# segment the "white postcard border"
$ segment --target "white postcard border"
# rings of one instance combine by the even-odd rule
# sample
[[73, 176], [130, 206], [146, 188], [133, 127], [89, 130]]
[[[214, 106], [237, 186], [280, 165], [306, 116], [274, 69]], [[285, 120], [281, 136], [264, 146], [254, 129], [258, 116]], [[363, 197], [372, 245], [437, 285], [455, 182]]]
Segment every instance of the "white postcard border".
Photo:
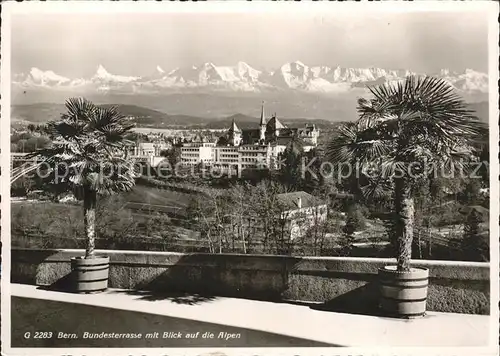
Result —
[[[498, 350], [499, 313], [498, 309], [499, 291], [499, 207], [498, 202], [499, 190], [498, 179], [499, 175], [498, 156], [499, 129], [498, 124], [498, 24], [497, 20], [498, 4], [494, 2], [471, 1], [461, 2], [445, 1], [397, 2], [343, 2], [339, 3], [321, 2], [261, 2], [257, 3], [241, 2], [212, 1], [203, 3], [141, 2], [124, 2], [67, 1], [69, 2], [11, 2], [2, 4], [1, 53], [1, 124], [0, 128], [1, 166], [2, 175], [0, 184], [1, 202], [2, 267], [1, 286], [2, 293], [1, 304], [2, 328], [1, 332], [4, 355], [147, 355], [200, 355], [204, 354], [243, 355], [302, 355], [417, 355], [421, 353], [429, 354], [452, 355], [464, 354], [487, 355], [497, 354]], [[382, 348], [255, 348], [172, 348], [168, 349], [146, 348], [119, 349], [107, 348], [74, 348], [70, 349], [54, 348], [10, 348], [10, 341], [10, 205], [10, 152], [10, 61], [10, 37], [11, 15], [23, 13], [37, 13], [41, 15], [51, 13], [72, 13], [121, 12], [125, 13], [152, 12], [286, 12], [298, 14], [305, 12], [317, 13], [319, 17], [325, 11], [343, 12], [347, 15], [361, 11], [383, 12], [434, 11], [483, 11], [490, 10], [489, 37], [489, 78], [490, 154], [492, 158], [490, 166], [490, 181], [492, 204], [490, 208], [490, 238], [491, 262], [490, 267], [491, 305], [490, 346], [480, 348], [438, 348], [422, 347], [410, 348], [406, 347]]]

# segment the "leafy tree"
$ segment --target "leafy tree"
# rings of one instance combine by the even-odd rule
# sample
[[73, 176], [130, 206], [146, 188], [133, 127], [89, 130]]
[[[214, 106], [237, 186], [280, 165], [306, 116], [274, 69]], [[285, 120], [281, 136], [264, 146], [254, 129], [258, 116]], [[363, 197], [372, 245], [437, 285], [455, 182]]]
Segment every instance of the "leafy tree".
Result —
[[489, 261], [489, 252], [488, 239], [487, 235], [480, 233], [480, 224], [482, 220], [480, 212], [473, 207], [467, 215], [465, 223], [462, 244], [462, 251], [464, 255], [464, 260], [475, 261]]
[[482, 180], [484, 186], [489, 186], [489, 144], [483, 144], [481, 148], [481, 151], [479, 156], [479, 160], [481, 164], [478, 174], [481, 176]]
[[230, 142], [226, 136], [221, 136], [217, 141], [217, 146], [227, 146], [231, 143]]
[[326, 181], [325, 176], [328, 172], [321, 172], [322, 164], [324, 160], [324, 154], [322, 150], [317, 149], [313, 149], [308, 152], [303, 154], [304, 161], [304, 165], [301, 164], [301, 169], [307, 167], [303, 173], [303, 187], [305, 191], [312, 192], [321, 188], [323, 188], [327, 184], [332, 184]]
[[467, 183], [464, 190], [460, 200], [464, 204], [470, 206], [477, 205], [481, 203], [480, 193], [481, 185], [481, 180], [476, 178], [470, 178]]
[[303, 183], [302, 160], [304, 156], [303, 145], [298, 137], [294, 136], [287, 146], [283, 153], [279, 156], [283, 164], [280, 168], [280, 179], [283, 184], [292, 189], [296, 190], [302, 187]]
[[124, 138], [129, 141], [134, 142], [139, 142], [144, 136], [148, 137], [146, 136], [148, 135], [143, 135], [136, 132], [130, 132], [126, 134], [125, 134]]
[[363, 183], [362, 191], [366, 197], [388, 189], [394, 191], [394, 207], [396, 215], [395, 234], [397, 241], [397, 267], [400, 272], [410, 270], [410, 263], [415, 214], [415, 203], [412, 188], [413, 182], [428, 175], [430, 169], [439, 168], [450, 172], [466, 168], [474, 153], [474, 141], [484, 133], [485, 128], [467, 107], [466, 103], [455, 93], [453, 87], [443, 79], [428, 77], [409, 76], [403, 83], [381, 85], [369, 88], [373, 96], [370, 100], [358, 99], [358, 112], [360, 116], [357, 122], [344, 125], [340, 130], [339, 136], [331, 141], [327, 148], [329, 159], [335, 163], [348, 163], [357, 162], [364, 172], [367, 181]]
[[102, 238], [106, 238], [114, 240], [125, 240], [131, 237], [137, 238], [138, 228], [138, 224], [131, 214], [130, 210], [127, 209], [124, 197], [117, 195], [105, 197], [99, 200], [96, 207], [96, 214], [99, 218], [96, 222], [96, 235]]
[[17, 147], [16, 151], [18, 152], [25, 153], [30, 152], [26, 150], [27, 140], [25, 139], [19, 139], [21, 140], [17, 141]]
[[351, 252], [355, 239], [353, 234], [355, 231], [353, 225], [349, 219], [348, 219], [345, 226], [343, 228], [343, 233], [342, 237], [339, 242], [341, 250], [342, 255], [347, 256], [349, 256]]
[[33, 190], [35, 186], [35, 182], [31, 179], [26, 177], [21, 177], [21, 178], [11, 183], [11, 196], [26, 196], [29, 192]]
[[42, 149], [48, 147], [51, 143], [50, 139], [48, 137], [40, 136], [35, 136], [27, 140], [25, 148], [26, 152], [32, 152], [37, 150], [38, 149]]
[[345, 224], [342, 230], [343, 236], [340, 240], [341, 250], [344, 255], [349, 255], [352, 249], [355, 240], [354, 233], [365, 227], [366, 222], [362, 212], [361, 207], [357, 204], [351, 204], [348, 209], [346, 215], [347, 219]]
[[181, 149], [179, 146], [175, 146], [170, 149], [167, 152], [166, 156], [171, 166], [174, 167], [180, 162], [181, 156]]
[[47, 179], [50, 184], [63, 187], [65, 191], [73, 191], [76, 197], [83, 201], [85, 233], [87, 242], [85, 258], [93, 258], [95, 253], [96, 208], [99, 195], [106, 195], [130, 190], [134, 184], [133, 171], [133, 163], [125, 158], [129, 143], [124, 136], [129, 133], [133, 126], [127, 122], [124, 115], [117, 111], [115, 107], [102, 108], [83, 98], [69, 98], [66, 103], [66, 111], [59, 121], [51, 122], [50, 127], [53, 142], [50, 147], [37, 151], [33, 156], [37, 156], [49, 169]]
[[46, 148], [50, 145], [51, 141], [47, 136], [34, 136], [30, 133], [26, 132], [19, 135], [13, 135], [11, 138], [11, 152], [19, 152], [28, 153], [36, 151], [38, 149]]
[[484, 220], [483, 216], [488, 214], [488, 210], [481, 205], [482, 199], [479, 193], [481, 186], [481, 180], [477, 178], [471, 178], [467, 183], [465, 189], [461, 198], [462, 202], [465, 206], [461, 211], [466, 214], [462, 243], [462, 250], [465, 260], [478, 261], [488, 261], [489, 257], [489, 247], [488, 234], [481, 233], [480, 229], [480, 225]]

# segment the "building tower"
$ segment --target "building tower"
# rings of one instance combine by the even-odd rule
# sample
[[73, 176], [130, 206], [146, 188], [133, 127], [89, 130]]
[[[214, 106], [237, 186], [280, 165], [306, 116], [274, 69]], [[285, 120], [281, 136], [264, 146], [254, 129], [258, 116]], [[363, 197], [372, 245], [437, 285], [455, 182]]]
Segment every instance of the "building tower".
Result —
[[233, 118], [232, 124], [228, 132], [228, 136], [229, 142], [232, 146], [239, 146], [241, 143], [242, 136], [242, 132], [240, 128], [238, 127]]
[[260, 137], [259, 139], [263, 144], [265, 140], [266, 127], [266, 123], [264, 109], [264, 102], [262, 102], [261, 114], [260, 123]]

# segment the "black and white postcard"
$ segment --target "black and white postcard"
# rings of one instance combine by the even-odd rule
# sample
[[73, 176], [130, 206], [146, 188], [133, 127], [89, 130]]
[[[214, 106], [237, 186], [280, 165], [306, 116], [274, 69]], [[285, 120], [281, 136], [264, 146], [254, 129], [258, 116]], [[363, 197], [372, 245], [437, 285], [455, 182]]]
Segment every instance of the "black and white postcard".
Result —
[[398, 355], [498, 355], [499, 330], [498, 85], [498, 3], [482, 1], [356, 2], [135, 2], [58, 1], [52, 2], [6, 2], [1, 9], [1, 343], [3, 355]]

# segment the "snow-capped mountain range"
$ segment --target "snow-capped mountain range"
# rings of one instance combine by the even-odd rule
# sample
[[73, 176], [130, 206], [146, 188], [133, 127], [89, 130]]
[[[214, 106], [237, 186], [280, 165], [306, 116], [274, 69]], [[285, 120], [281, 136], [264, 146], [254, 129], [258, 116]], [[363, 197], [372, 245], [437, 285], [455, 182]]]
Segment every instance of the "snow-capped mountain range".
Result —
[[14, 88], [23, 88], [85, 92], [154, 93], [171, 90], [178, 91], [189, 90], [261, 93], [259, 92], [289, 90], [328, 94], [347, 92], [354, 88], [364, 87], [370, 85], [402, 80], [409, 74], [433, 75], [443, 78], [460, 91], [468, 93], [488, 93], [488, 78], [487, 74], [468, 69], [461, 72], [454, 72], [444, 69], [437, 73], [414, 73], [408, 70], [391, 70], [379, 68], [351, 68], [327, 66], [308, 66], [299, 61], [287, 63], [272, 71], [259, 70], [242, 61], [233, 66], [218, 66], [212, 63], [182, 67], [166, 71], [159, 65], [149, 75], [140, 77], [112, 74], [100, 64], [91, 78], [68, 78], [57, 74], [53, 71], [33, 68], [27, 73], [13, 74], [12, 81]]

